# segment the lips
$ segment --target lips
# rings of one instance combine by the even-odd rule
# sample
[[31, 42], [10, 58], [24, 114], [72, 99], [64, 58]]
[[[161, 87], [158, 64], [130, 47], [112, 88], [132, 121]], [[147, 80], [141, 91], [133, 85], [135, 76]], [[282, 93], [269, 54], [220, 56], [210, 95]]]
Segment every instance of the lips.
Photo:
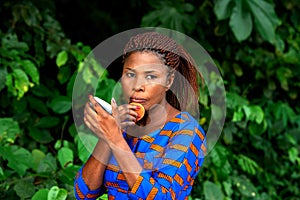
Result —
[[137, 97], [130, 97], [130, 102], [132, 102], [141, 103], [141, 104], [147, 101], [146, 100], [145, 98]]

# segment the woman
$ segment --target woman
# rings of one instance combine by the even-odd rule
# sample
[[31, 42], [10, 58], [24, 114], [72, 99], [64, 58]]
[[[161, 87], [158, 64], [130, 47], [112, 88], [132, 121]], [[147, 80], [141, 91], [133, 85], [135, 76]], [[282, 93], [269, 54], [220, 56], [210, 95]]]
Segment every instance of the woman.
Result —
[[[84, 120], [86, 125], [99, 139], [93, 153], [77, 174], [74, 184], [75, 195], [77, 199], [95, 199], [107, 191], [109, 199], [187, 199], [191, 191], [195, 179], [204, 161], [205, 149], [205, 133], [193, 116], [187, 111], [190, 109], [197, 110], [198, 106], [197, 96], [198, 92], [197, 71], [191, 58], [187, 52], [172, 39], [162, 34], [154, 32], [148, 32], [132, 37], [125, 47], [123, 59], [123, 69], [121, 81], [126, 104], [118, 106], [113, 98], [111, 102], [112, 108], [112, 116], [103, 110], [91, 95], [85, 107]], [[128, 104], [132, 102], [140, 103], [147, 112], [139, 122], [137, 119], [139, 106]]]

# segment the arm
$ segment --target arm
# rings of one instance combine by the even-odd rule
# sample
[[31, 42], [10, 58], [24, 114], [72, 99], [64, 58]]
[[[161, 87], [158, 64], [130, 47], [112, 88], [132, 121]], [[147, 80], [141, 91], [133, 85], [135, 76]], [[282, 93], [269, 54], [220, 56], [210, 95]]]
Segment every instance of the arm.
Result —
[[78, 173], [75, 179], [74, 185], [75, 195], [77, 199], [95, 199], [100, 196], [104, 193], [104, 191], [102, 187], [103, 181], [103, 176], [105, 171], [106, 165], [110, 157], [110, 150], [108, 146], [103, 140], [99, 140], [92, 154], [88, 160]]

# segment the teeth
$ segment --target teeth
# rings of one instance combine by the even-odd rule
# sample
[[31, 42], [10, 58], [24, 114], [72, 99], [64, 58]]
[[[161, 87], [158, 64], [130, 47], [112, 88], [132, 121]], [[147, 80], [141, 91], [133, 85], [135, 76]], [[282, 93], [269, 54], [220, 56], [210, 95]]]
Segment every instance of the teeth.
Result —
[[108, 112], [110, 114], [112, 114], [112, 108], [110, 104], [103, 100], [98, 97], [94, 97], [94, 98], [97, 102], [98, 103], [102, 106], [102, 108]]

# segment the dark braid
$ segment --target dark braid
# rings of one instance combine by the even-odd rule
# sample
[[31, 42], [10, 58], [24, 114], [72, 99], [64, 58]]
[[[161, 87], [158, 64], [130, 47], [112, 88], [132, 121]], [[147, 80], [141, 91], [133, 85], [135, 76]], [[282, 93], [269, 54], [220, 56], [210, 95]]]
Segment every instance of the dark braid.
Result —
[[165, 35], [155, 32], [147, 32], [145, 33], [139, 34], [131, 38], [125, 47], [124, 52], [123, 58], [123, 62], [132, 52], [141, 51], [150, 51], [155, 53], [163, 60], [166, 65], [175, 70], [175, 78], [173, 84], [168, 92], [167, 90], [166, 98], [169, 103], [176, 108], [180, 110], [195, 110], [195, 108], [198, 104], [198, 90], [197, 73], [202, 77], [195, 68], [195, 64], [193, 60], [189, 54], [185, 50], [182, 46], [178, 45], [174, 40], [170, 38]]

